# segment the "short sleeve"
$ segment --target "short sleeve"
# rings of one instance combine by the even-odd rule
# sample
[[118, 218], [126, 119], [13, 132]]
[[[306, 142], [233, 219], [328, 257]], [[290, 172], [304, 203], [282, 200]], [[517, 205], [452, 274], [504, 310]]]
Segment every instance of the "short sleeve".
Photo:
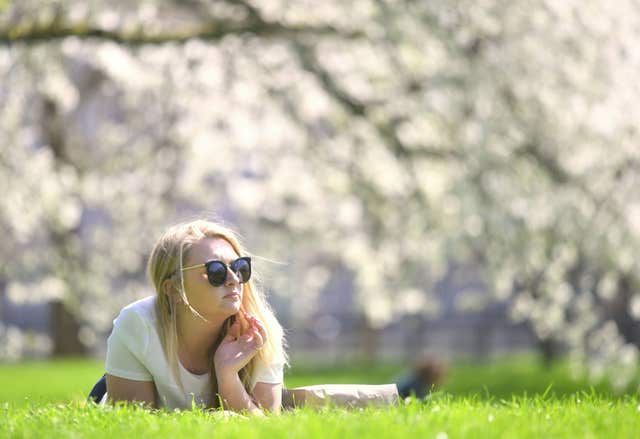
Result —
[[124, 308], [114, 322], [114, 327], [112, 332], [108, 339], [107, 344], [106, 364], [105, 368], [107, 373], [111, 375], [127, 379], [139, 381], [152, 381], [152, 376], [145, 364], [146, 353], [149, 336], [149, 326], [135, 310]]
[[258, 382], [268, 383], [272, 384], [276, 384], [283, 383], [283, 373], [285, 362], [284, 358], [283, 360], [278, 360], [268, 365], [258, 361], [257, 365], [252, 382], [251, 388], [253, 389]]

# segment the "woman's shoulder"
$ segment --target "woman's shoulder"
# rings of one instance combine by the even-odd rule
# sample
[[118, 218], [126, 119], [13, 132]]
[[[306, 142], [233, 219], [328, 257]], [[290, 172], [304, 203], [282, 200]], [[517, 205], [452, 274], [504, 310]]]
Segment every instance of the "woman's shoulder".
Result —
[[119, 341], [124, 344], [133, 352], [146, 352], [149, 346], [150, 340], [154, 339], [155, 327], [155, 296], [151, 296], [131, 303], [123, 308], [113, 322], [113, 330], [108, 338], [113, 342]]
[[140, 324], [154, 324], [156, 319], [155, 314], [155, 310], [156, 296], [149, 296], [126, 305], [120, 312], [114, 321], [114, 327], [123, 325], [130, 326], [140, 326]]
[[155, 314], [156, 295], [152, 295], [147, 297], [140, 299], [129, 304], [124, 307], [121, 312], [135, 312], [139, 314]]

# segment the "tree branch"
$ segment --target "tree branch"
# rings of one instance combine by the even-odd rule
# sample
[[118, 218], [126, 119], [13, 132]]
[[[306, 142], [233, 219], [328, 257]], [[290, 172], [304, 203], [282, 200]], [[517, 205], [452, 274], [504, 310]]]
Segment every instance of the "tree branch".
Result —
[[219, 40], [228, 35], [248, 35], [294, 39], [305, 37], [332, 36], [337, 36], [344, 39], [357, 39], [365, 36], [359, 31], [344, 31], [331, 26], [289, 25], [257, 19], [252, 14], [250, 20], [239, 22], [233, 22], [226, 20], [211, 20], [207, 23], [196, 28], [181, 30], [165, 30], [155, 33], [143, 30], [142, 26], [133, 31], [125, 31], [121, 29], [108, 30], [88, 25], [84, 23], [74, 24], [52, 22], [45, 25], [35, 24], [18, 28], [0, 29], [0, 45], [10, 45], [18, 42], [31, 44], [72, 37], [76, 37], [85, 39], [94, 38], [113, 41], [125, 45], [140, 45], [172, 43], [183, 43], [191, 39]]
[[316, 57], [313, 48], [294, 41], [293, 47], [302, 67], [316, 77], [322, 85], [324, 90], [352, 115], [368, 120], [374, 126], [376, 130], [397, 157], [402, 158], [428, 157], [435, 159], [462, 159], [462, 154], [457, 151], [442, 149], [425, 145], [405, 145], [398, 136], [396, 124], [391, 120], [373, 120], [370, 116], [370, 106], [351, 95], [335, 81], [331, 74], [325, 68], [321, 66]]
[[532, 140], [532, 141], [524, 143], [520, 149], [516, 151], [516, 155], [528, 156], [545, 171], [547, 175], [551, 178], [554, 183], [561, 185], [567, 184], [572, 178], [568, 172], [561, 166], [556, 157], [544, 152], [538, 145], [537, 140]]

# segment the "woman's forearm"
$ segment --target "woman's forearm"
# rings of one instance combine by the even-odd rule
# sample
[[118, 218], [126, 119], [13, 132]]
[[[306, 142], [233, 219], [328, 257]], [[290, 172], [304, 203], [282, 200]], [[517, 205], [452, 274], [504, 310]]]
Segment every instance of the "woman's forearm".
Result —
[[224, 409], [236, 411], [247, 411], [256, 414], [263, 415], [264, 413], [256, 406], [251, 397], [246, 391], [237, 373], [230, 374], [217, 374], [218, 391], [223, 401]]

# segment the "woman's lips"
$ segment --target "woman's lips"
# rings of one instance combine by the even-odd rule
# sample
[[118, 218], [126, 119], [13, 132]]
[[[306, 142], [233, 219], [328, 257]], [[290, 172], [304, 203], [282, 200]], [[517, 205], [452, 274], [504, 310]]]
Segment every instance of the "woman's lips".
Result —
[[231, 293], [226, 295], [225, 294], [224, 298], [236, 298], [240, 299], [240, 297], [239, 293]]

